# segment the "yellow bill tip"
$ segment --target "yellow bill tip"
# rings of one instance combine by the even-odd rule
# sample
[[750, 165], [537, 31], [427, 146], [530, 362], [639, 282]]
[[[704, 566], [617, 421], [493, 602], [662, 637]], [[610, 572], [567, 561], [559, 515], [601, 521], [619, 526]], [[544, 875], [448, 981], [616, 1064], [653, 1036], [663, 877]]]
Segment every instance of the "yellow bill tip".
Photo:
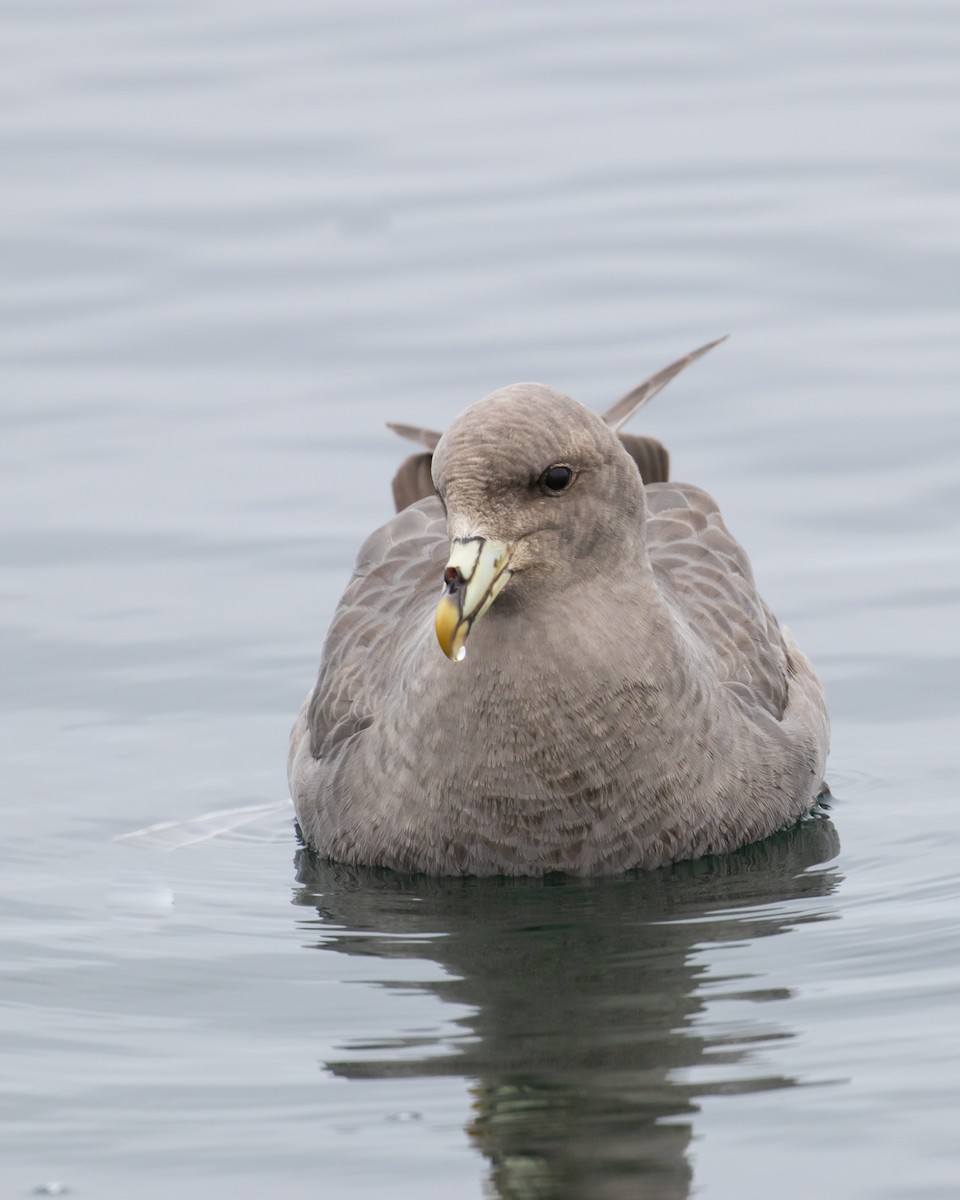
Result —
[[445, 594], [437, 606], [435, 617], [435, 629], [438, 642], [445, 655], [453, 661], [461, 661], [465, 655], [465, 648], [464, 644], [468, 630], [468, 622], [461, 620], [460, 606], [452, 595]]

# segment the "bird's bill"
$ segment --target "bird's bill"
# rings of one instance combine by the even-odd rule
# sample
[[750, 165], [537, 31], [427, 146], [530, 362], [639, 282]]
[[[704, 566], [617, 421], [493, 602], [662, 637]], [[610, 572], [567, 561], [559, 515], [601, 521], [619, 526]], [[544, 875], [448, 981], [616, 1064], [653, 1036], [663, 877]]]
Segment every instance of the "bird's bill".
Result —
[[438, 641], [443, 651], [451, 660], [460, 661], [465, 657], [465, 643], [475, 621], [485, 613], [511, 577], [510, 560], [512, 548], [507, 542], [477, 536], [454, 539], [444, 574], [444, 593], [436, 611], [435, 624]]

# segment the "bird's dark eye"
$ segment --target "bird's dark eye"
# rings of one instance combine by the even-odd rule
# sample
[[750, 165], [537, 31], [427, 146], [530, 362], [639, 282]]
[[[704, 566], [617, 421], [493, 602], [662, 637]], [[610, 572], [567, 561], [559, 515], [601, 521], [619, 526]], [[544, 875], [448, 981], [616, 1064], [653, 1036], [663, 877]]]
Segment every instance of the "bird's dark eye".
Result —
[[574, 471], [567, 465], [554, 465], [547, 468], [540, 477], [541, 487], [546, 491], [556, 493], [564, 491], [572, 483]]

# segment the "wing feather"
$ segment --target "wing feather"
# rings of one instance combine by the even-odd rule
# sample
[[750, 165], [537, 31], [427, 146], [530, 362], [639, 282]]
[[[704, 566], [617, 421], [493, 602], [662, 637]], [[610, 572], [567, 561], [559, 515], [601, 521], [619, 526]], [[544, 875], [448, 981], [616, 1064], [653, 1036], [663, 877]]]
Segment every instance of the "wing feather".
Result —
[[431, 619], [449, 546], [443, 509], [436, 496], [409, 507], [371, 535], [361, 547], [353, 574], [326, 637], [319, 679], [310, 701], [307, 719], [311, 737], [311, 751], [315, 757], [327, 757], [378, 719], [384, 690], [409, 642], [420, 627], [414, 616], [421, 609], [425, 621]]
[[646, 491], [648, 510], [647, 545], [655, 575], [666, 598], [691, 639], [702, 644], [705, 660], [713, 662], [719, 682], [732, 686], [745, 701], [760, 705], [780, 720], [788, 702], [788, 656], [779, 625], [758, 594], [747, 555], [726, 528], [714, 500], [699, 488], [676, 483], [650, 486]]

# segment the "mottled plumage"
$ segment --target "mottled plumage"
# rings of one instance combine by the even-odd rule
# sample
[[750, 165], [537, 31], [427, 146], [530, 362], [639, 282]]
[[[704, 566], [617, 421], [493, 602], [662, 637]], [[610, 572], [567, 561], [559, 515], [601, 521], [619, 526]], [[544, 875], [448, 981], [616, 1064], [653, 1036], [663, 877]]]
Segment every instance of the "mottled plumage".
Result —
[[[608, 423], [582, 406], [540, 385], [515, 385], [495, 393], [462, 414], [436, 444], [432, 465], [436, 494], [415, 501], [367, 539], [326, 638], [320, 676], [290, 735], [289, 781], [304, 838], [318, 851], [337, 860], [434, 873], [608, 873], [729, 851], [789, 825], [811, 809], [821, 789], [829, 723], [821, 688], [810, 664], [759, 598], [745, 553], [727, 530], [711, 497], [689, 484], [641, 482], [642, 470]], [[434, 613], [453, 538], [461, 548], [498, 538], [510, 553], [503, 590], [469, 627], [465, 661], [451, 662], [436, 643]], [[545, 487], [543, 472], [557, 463], [570, 466], [574, 481], [559, 495]]]

